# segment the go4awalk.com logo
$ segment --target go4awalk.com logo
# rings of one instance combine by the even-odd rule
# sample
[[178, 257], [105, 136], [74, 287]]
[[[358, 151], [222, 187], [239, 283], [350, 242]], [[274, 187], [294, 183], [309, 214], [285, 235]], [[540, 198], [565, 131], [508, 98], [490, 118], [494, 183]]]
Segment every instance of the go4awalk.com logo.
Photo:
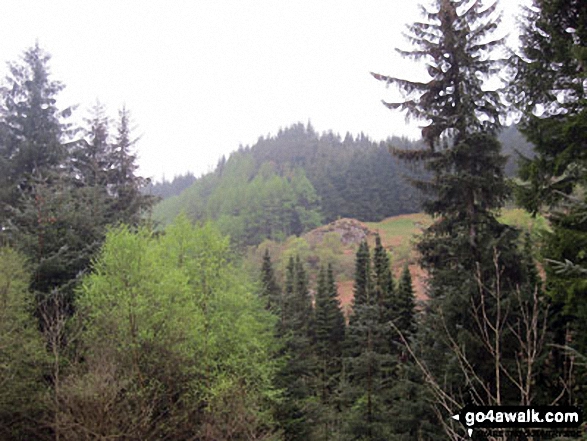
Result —
[[498, 429], [502, 432], [508, 430], [510, 435], [516, 432], [527, 433], [527, 429], [548, 431], [550, 436], [555, 432], [564, 432], [568, 435], [570, 430], [577, 434], [583, 421], [583, 415], [580, 408], [573, 406], [481, 406], [467, 405], [458, 413], [451, 417], [462, 423], [471, 437], [475, 429], [481, 429], [485, 432], [489, 432], [493, 436], [497, 434], [493, 432]]

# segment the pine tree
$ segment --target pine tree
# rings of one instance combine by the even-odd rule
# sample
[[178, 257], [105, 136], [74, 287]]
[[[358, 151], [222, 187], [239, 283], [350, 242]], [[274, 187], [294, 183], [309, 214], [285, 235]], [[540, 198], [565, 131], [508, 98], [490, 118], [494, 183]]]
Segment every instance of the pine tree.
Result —
[[340, 432], [340, 409], [338, 408], [342, 367], [342, 353], [345, 334], [345, 326], [344, 317], [340, 308], [331, 264], [327, 270], [322, 266], [319, 272], [317, 282], [317, 287], [315, 299], [315, 341], [316, 363], [316, 377], [314, 388], [317, 404], [313, 413], [315, 422], [314, 433], [315, 439], [328, 440]]
[[362, 241], [357, 252], [355, 264], [355, 279], [354, 290], [353, 305], [360, 305], [368, 303], [369, 292], [371, 285], [371, 268], [369, 250], [368, 245], [366, 241]]
[[[551, 301], [553, 315], [551, 322], [556, 345], [563, 346], [569, 344], [580, 353], [587, 354], [587, 339], [584, 329], [587, 313], [586, 303], [587, 295], [584, 280], [587, 265], [584, 250], [587, 245], [587, 223], [585, 213], [587, 202], [583, 189], [587, 183], [586, 164], [587, 93], [585, 86], [587, 75], [587, 10], [579, 0], [535, 0], [525, 11], [520, 39], [520, 56], [515, 58], [513, 64], [515, 75], [510, 85], [512, 100], [517, 104], [521, 114], [520, 128], [522, 132], [535, 147], [536, 155], [533, 159], [525, 158], [519, 173], [523, 183], [516, 190], [519, 202], [533, 214], [547, 210], [552, 232], [546, 235], [541, 254], [548, 260], [545, 268], [547, 282], [544, 289]], [[558, 370], [564, 372], [568, 359], [556, 350]], [[587, 402], [587, 391], [578, 386], [575, 397]], [[576, 380], [578, 385], [585, 384], [587, 373], [583, 369], [582, 378]]]
[[410, 273], [408, 265], [406, 264], [402, 272], [399, 282], [394, 304], [394, 323], [404, 335], [408, 338], [413, 335], [416, 329], [415, 316], [415, 300], [411, 274]]
[[363, 242], [356, 253], [355, 296], [352, 313], [349, 319], [346, 344], [347, 350], [348, 381], [346, 427], [345, 431], [349, 437], [368, 440], [386, 440], [390, 434], [389, 419], [389, 396], [392, 372], [392, 364], [389, 341], [390, 329], [386, 318], [391, 316], [385, 308], [388, 303], [379, 300], [384, 299], [383, 290], [388, 287], [390, 279], [388, 259], [379, 241], [377, 256], [372, 259], [380, 268], [372, 268], [368, 244]]
[[264, 301], [267, 309], [279, 314], [282, 306], [281, 295], [281, 290], [276, 280], [268, 248], [266, 249], [263, 258], [261, 273], [261, 297]]
[[324, 375], [330, 377], [340, 374], [342, 353], [345, 331], [345, 326], [344, 317], [340, 308], [334, 277], [331, 264], [327, 269], [321, 267], [318, 277], [315, 304], [315, 335], [316, 347], [319, 358], [319, 368], [323, 370]]
[[105, 112], [105, 107], [98, 101], [90, 110], [90, 116], [85, 121], [86, 127], [84, 131], [85, 138], [74, 144], [70, 156], [72, 171], [79, 185], [83, 185], [89, 187], [101, 188], [106, 191], [108, 182], [108, 178], [112, 165], [112, 149], [110, 140], [109, 125], [109, 120]]
[[311, 417], [308, 413], [307, 402], [312, 397], [311, 380], [315, 371], [315, 358], [312, 345], [313, 337], [313, 312], [306, 273], [300, 258], [290, 256], [286, 269], [285, 286], [281, 319], [277, 328], [277, 334], [283, 341], [283, 349], [281, 354], [286, 361], [277, 376], [276, 381], [276, 386], [284, 391], [283, 400], [276, 413], [276, 418], [280, 424], [286, 440], [305, 440], [311, 431]]
[[0, 189], [0, 212], [2, 220], [2, 233], [9, 240], [19, 229], [18, 222], [15, 218], [23, 204], [29, 199], [34, 198], [34, 187], [40, 185], [46, 185], [61, 178], [61, 166], [66, 154], [64, 143], [68, 125], [62, 121], [70, 114], [70, 109], [59, 110], [56, 105], [56, 96], [64, 87], [61, 83], [51, 80], [49, 66], [50, 55], [37, 45], [25, 51], [20, 62], [9, 64], [10, 72], [1, 91], [2, 120], [0, 124]]
[[[383, 248], [380, 236], [377, 234], [375, 240], [375, 246], [373, 256], [373, 275], [372, 290], [378, 309], [379, 315], [380, 335], [376, 340], [381, 347], [377, 351], [384, 353], [390, 353], [392, 349], [389, 324], [394, 318], [394, 311], [396, 300], [396, 295], [393, 278], [390, 265], [390, 259], [385, 249]], [[388, 365], [387, 369], [392, 369]]]
[[[501, 371], [485, 362], [494, 349], [476, 321], [483, 307], [483, 318], [507, 330], [496, 337], [499, 359], [505, 365], [515, 357], [514, 350], [507, 344], [513, 341], [506, 336], [509, 325], [502, 323], [502, 304], [513, 301], [517, 287], [526, 279], [517, 248], [517, 230], [497, 222], [497, 214], [508, 196], [503, 169], [505, 162], [496, 137], [502, 111], [499, 91], [488, 89], [487, 80], [504, 66], [505, 60], [496, 55], [495, 50], [503, 44], [503, 39], [492, 37], [501, 19], [496, 2], [486, 6], [483, 1], [435, 0], [422, 8], [423, 20], [408, 27], [408, 37], [414, 48], [399, 52], [412, 59], [425, 61], [429, 79], [421, 82], [374, 74], [377, 79], [396, 85], [406, 94], [403, 102], [386, 104], [389, 108], [403, 110], [408, 116], [427, 122], [421, 133], [428, 148], [417, 151], [393, 150], [401, 158], [409, 160], [424, 160], [431, 177], [429, 181], [415, 183], [429, 195], [423, 209], [436, 220], [425, 232], [418, 245], [421, 265], [429, 272], [429, 300], [419, 336], [424, 358], [432, 376], [442, 376], [444, 385], [457, 400], [464, 396], [465, 374], [453, 350], [465, 346], [469, 364], [480, 368], [475, 372], [492, 394], [492, 404], [498, 404], [512, 398], [517, 392], [516, 387], [501, 380]], [[516, 316], [512, 313], [507, 318], [509, 324], [516, 322]]]
[[39, 294], [39, 301], [53, 290], [65, 289], [71, 297], [71, 282], [81, 269], [79, 263], [85, 259], [77, 255], [79, 242], [73, 246], [67, 240], [73, 236], [79, 237], [68, 224], [72, 218], [77, 221], [82, 215], [77, 208], [78, 201], [72, 196], [66, 163], [68, 151], [66, 142], [71, 134], [69, 125], [64, 122], [71, 112], [69, 108], [60, 111], [56, 104], [56, 97], [64, 87], [61, 83], [51, 79], [49, 66], [50, 56], [37, 44], [24, 52], [21, 62], [10, 64], [10, 71], [1, 94], [2, 119], [0, 128], [1, 136], [0, 151], [5, 172], [0, 179], [0, 210], [2, 225], [0, 233], [6, 242], [13, 244], [31, 260], [33, 273], [31, 288]]
[[150, 181], [136, 174], [138, 168], [136, 155], [133, 151], [135, 144], [139, 141], [132, 136], [133, 128], [131, 115], [129, 110], [124, 105], [120, 110], [117, 125], [117, 135], [113, 146], [111, 175], [109, 179], [109, 191], [115, 195], [115, 203], [113, 209], [113, 216], [117, 221], [131, 225], [140, 225], [141, 217], [151, 208], [155, 201], [154, 197], [140, 192]]
[[407, 37], [413, 44], [414, 48], [410, 50], [396, 50], [405, 57], [426, 61], [426, 67], [430, 80], [423, 82], [407, 80], [385, 75], [373, 74], [375, 78], [396, 85], [406, 93], [406, 100], [396, 103], [383, 103], [389, 108], [405, 111], [408, 117], [428, 121], [422, 132], [422, 137], [431, 151], [442, 148], [447, 138], [453, 139], [452, 144], [457, 145], [469, 134], [482, 132], [495, 133], [500, 126], [499, 118], [501, 107], [499, 95], [496, 91], [488, 91], [484, 86], [484, 79], [497, 72], [503, 65], [504, 60], [495, 57], [494, 49], [503, 44], [503, 40], [491, 37], [502, 18], [497, 12], [497, 1], [486, 7], [482, 1], [469, 2], [462, 0], [434, 0], [429, 2], [429, 6], [421, 6], [423, 19], [408, 26]]
[[2, 88], [2, 157], [9, 161], [3, 175], [4, 185], [8, 186], [8, 199], [2, 202], [15, 206], [22, 195], [30, 194], [33, 181], [53, 178], [64, 159], [66, 152], [64, 144], [66, 132], [69, 126], [62, 121], [70, 114], [71, 109], [59, 110], [56, 106], [56, 96], [64, 87], [61, 83], [50, 79], [49, 61], [51, 57], [37, 44], [24, 52], [21, 62], [9, 64], [10, 72], [5, 81], [6, 86]]

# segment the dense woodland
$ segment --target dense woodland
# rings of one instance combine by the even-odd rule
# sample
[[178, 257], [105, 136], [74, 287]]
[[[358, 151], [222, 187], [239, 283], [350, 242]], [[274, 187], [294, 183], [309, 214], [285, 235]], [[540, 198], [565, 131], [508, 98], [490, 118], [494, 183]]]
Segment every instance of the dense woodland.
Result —
[[[0, 89], [0, 440], [458, 440], [470, 439], [462, 425], [450, 417], [466, 404], [495, 405], [585, 404], [587, 397], [587, 288], [586, 111], [587, 9], [577, 0], [535, 0], [521, 19], [520, 53], [500, 51], [505, 41], [494, 36], [499, 23], [499, 7], [469, 0], [429, 0], [420, 20], [407, 28], [408, 44], [400, 53], [415, 60], [430, 76], [425, 83], [376, 72], [372, 77], [403, 92], [403, 101], [383, 104], [423, 123], [421, 142], [393, 138], [377, 144], [367, 138], [315, 133], [310, 125], [297, 124], [220, 160], [216, 171], [196, 179], [191, 174], [149, 187], [137, 173], [133, 119], [124, 107], [113, 122], [98, 102], [82, 127], [67, 123], [73, 109], [59, 107], [57, 97], [64, 86], [50, 76], [50, 56], [37, 44], [10, 66]], [[250, 272], [239, 250], [267, 239], [279, 242], [341, 216], [372, 220], [422, 209], [433, 219], [415, 245], [419, 264], [427, 274], [426, 300], [417, 306], [409, 270], [394, 278], [390, 254], [377, 236], [371, 246], [365, 240], [355, 250], [353, 305], [345, 316], [340, 307], [334, 266], [323, 264], [312, 274], [302, 258], [292, 252], [279, 279], [269, 252], [264, 253], [262, 265]], [[514, 203], [549, 220], [549, 228], [538, 237], [497, 221], [502, 208]], [[511, 150], [528, 148], [501, 122], [515, 113], [520, 131], [535, 149], [522, 160], [516, 179], [507, 179], [503, 142]], [[499, 71], [510, 76], [499, 90], [490, 89], [487, 82]], [[168, 197], [153, 209], [157, 195]]]
[[[392, 137], [378, 144], [362, 134], [355, 137], [347, 133], [344, 139], [332, 133], [317, 134], [310, 124], [298, 123], [280, 131], [273, 137], [262, 137], [251, 147], [243, 147], [218, 163], [216, 170], [197, 179], [189, 174], [149, 185], [144, 191], [148, 194], [159, 195], [167, 199], [154, 208], [153, 219], [164, 224], [171, 222], [180, 212], [186, 212], [191, 218], [200, 220], [207, 219], [218, 221], [221, 231], [231, 236], [234, 243], [241, 245], [259, 244], [263, 239], [282, 240], [293, 234], [298, 235], [319, 225], [341, 218], [354, 218], [363, 221], [378, 221], [390, 216], [422, 211], [422, 193], [410, 184], [410, 180], [427, 172], [416, 163], [408, 167], [389, 153], [390, 148], [417, 149], [421, 143], [403, 138]], [[504, 128], [499, 137], [507, 157], [506, 173], [510, 178], [515, 175], [520, 158], [533, 156], [531, 144], [526, 141], [515, 127]]]

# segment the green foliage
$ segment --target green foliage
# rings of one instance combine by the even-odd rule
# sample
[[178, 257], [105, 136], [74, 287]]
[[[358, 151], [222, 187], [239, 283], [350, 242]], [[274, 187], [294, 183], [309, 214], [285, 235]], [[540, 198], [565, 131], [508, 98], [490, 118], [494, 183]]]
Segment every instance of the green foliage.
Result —
[[175, 176], [170, 182], [164, 176], [160, 182], [150, 183], [144, 188], [144, 193], [153, 195], [165, 199], [181, 194], [185, 190], [194, 184], [196, 178], [193, 173], [187, 172], [184, 174]]
[[281, 309], [282, 298], [281, 289], [277, 283], [272, 264], [268, 248], [266, 248], [261, 269], [261, 280], [262, 288], [260, 296], [265, 303], [267, 309], [277, 312]]
[[326, 271], [323, 266], [319, 272], [315, 302], [315, 335], [316, 347], [320, 358], [319, 362], [322, 369], [326, 370], [323, 374], [331, 376], [340, 373], [341, 366], [342, 348], [345, 332], [345, 326], [344, 317], [340, 308], [337, 291], [331, 265]]
[[[226, 437], [228, 433], [266, 433], [272, 426], [267, 411], [274, 395], [271, 384], [274, 366], [270, 356], [272, 351], [271, 318], [263, 309], [246, 278], [229, 260], [228, 241], [211, 227], [194, 228], [185, 217], [181, 217], [160, 238], [141, 227], [135, 234], [123, 226], [110, 231], [92, 274], [85, 278], [79, 291], [78, 316], [85, 324], [81, 338], [83, 354], [77, 373], [70, 376], [61, 411], [61, 430], [72, 439], [87, 430], [97, 431], [102, 436], [110, 436], [124, 429], [131, 438], [149, 439], [170, 436], [178, 439], [198, 435], [206, 439]], [[115, 408], [97, 418], [85, 414], [81, 405], [84, 398], [99, 408], [107, 398], [113, 400]], [[84, 396], [89, 382], [97, 392], [92, 398]], [[104, 372], [116, 373], [114, 383]], [[240, 412], [242, 418], [236, 418], [228, 409]]]
[[377, 236], [372, 265], [368, 246], [365, 241], [360, 246], [356, 256], [355, 295], [347, 333], [347, 361], [349, 386], [346, 394], [347, 408], [347, 422], [345, 430], [346, 434], [353, 439], [374, 440], [388, 439], [390, 435], [390, 393], [395, 363], [390, 342], [391, 328], [389, 323], [393, 318], [393, 298], [395, 289], [390, 270], [388, 257]]
[[[167, 223], [183, 209], [195, 218], [223, 219], [224, 231], [232, 233], [237, 230], [239, 236], [246, 234], [248, 243], [258, 243], [264, 238], [281, 239], [319, 225], [323, 219], [330, 221], [343, 217], [378, 220], [391, 215], [418, 210], [417, 198], [403, 180], [400, 169], [388, 152], [386, 145], [373, 143], [363, 135], [355, 138], [348, 134], [344, 141], [331, 134], [317, 135], [310, 126], [296, 124], [272, 138], [261, 138], [254, 146], [234, 152], [227, 160], [220, 162], [215, 172], [205, 175], [179, 196], [163, 201], [155, 211], [155, 218]], [[244, 227], [236, 225], [235, 215], [249, 217]], [[403, 144], [412, 145], [408, 140], [397, 140]]]
[[280, 321], [277, 327], [277, 334], [283, 341], [283, 347], [280, 354], [286, 361], [276, 376], [276, 386], [283, 390], [283, 400], [277, 408], [276, 417], [283, 431], [285, 440], [299, 440], [306, 439], [311, 431], [311, 416], [308, 406], [312, 399], [312, 380], [315, 368], [315, 357], [312, 345], [314, 332], [314, 313], [308, 288], [308, 279], [304, 268], [299, 256], [289, 258], [286, 273], [284, 296], [280, 313]]
[[[510, 85], [513, 97], [521, 113], [521, 129], [527, 139], [535, 145], [536, 157], [525, 161], [520, 171], [522, 182], [517, 189], [518, 200], [533, 215], [547, 208], [552, 229], [545, 237], [542, 254], [546, 259], [546, 291], [552, 300], [555, 317], [552, 323], [556, 343], [562, 346], [569, 344], [580, 353], [587, 354], [587, 341], [584, 330], [587, 312], [584, 306], [587, 298], [587, 289], [582, 272], [586, 265], [584, 252], [587, 235], [587, 220], [585, 216], [586, 152], [587, 115], [585, 82], [587, 78], [585, 67], [587, 59], [587, 11], [581, 2], [566, 0], [536, 0], [526, 9], [521, 36], [521, 56], [515, 59], [513, 64], [515, 77]], [[584, 403], [587, 399], [587, 394], [580, 385], [574, 396]], [[583, 384], [587, 374], [579, 368], [577, 384]], [[564, 370], [566, 362], [559, 357], [557, 361], [559, 370]]]
[[469, 134], [479, 132], [496, 133], [499, 128], [500, 100], [497, 92], [488, 90], [485, 86], [485, 80], [497, 72], [502, 67], [504, 60], [497, 58], [494, 49], [503, 44], [503, 39], [495, 39], [492, 35], [501, 20], [496, 1], [487, 7], [481, 2], [468, 3], [462, 0], [434, 0], [422, 7], [422, 20], [409, 25], [406, 34], [413, 48], [397, 51], [406, 57], [416, 60], [424, 60], [429, 78], [425, 81], [414, 81], [373, 73], [376, 79], [397, 85], [405, 94], [406, 100], [396, 103], [384, 103], [391, 109], [398, 109], [406, 112], [407, 116], [427, 122], [422, 131], [423, 140], [431, 151], [443, 147], [445, 137], [452, 138], [456, 146]]
[[301, 169], [292, 169], [282, 175], [277, 173], [269, 162], [262, 164], [257, 172], [252, 156], [239, 152], [230, 157], [220, 172], [206, 176], [199, 180], [189, 189], [178, 197], [166, 200], [157, 209], [154, 214], [155, 218], [161, 221], [168, 221], [184, 209], [191, 218], [217, 220], [219, 226], [224, 233], [229, 234], [237, 245], [248, 245], [261, 242], [264, 238], [275, 239], [284, 239], [293, 234], [297, 235], [320, 224], [319, 199], [313, 187]]
[[369, 249], [366, 241], [362, 241], [356, 254], [355, 272], [354, 297], [354, 306], [366, 304], [370, 301], [369, 300], [371, 285], [371, 269]]
[[61, 305], [70, 315], [73, 309], [73, 291], [81, 276], [87, 269], [104, 238], [106, 227], [110, 223], [123, 222], [138, 225], [142, 212], [151, 205], [152, 199], [139, 195], [139, 188], [145, 183], [136, 175], [136, 159], [130, 152], [128, 114], [125, 110], [121, 116], [119, 139], [113, 145], [109, 139], [108, 122], [101, 105], [95, 107], [84, 134], [88, 139], [70, 139], [79, 132], [64, 122], [72, 109], [59, 110], [55, 98], [64, 86], [50, 78], [49, 64], [50, 56], [37, 45], [25, 51], [21, 62], [12, 64], [1, 95], [0, 143], [0, 211], [2, 222], [0, 236], [3, 242], [12, 244], [27, 256], [32, 266], [33, 276], [30, 287], [37, 293], [37, 314], [41, 316], [40, 305], [54, 297], [67, 300]]
[[415, 294], [413, 289], [412, 280], [408, 265], [406, 264], [403, 270], [398, 284], [397, 293], [395, 297], [393, 306], [394, 310], [394, 322], [398, 329], [404, 334], [406, 338], [410, 338], [416, 330], [415, 313]]
[[11, 248], [0, 248], [0, 439], [32, 439], [39, 435], [40, 424], [34, 420], [42, 418], [43, 410], [42, 404], [46, 388], [43, 379], [47, 362], [43, 341], [32, 313], [34, 308], [33, 298], [28, 290], [29, 274], [25, 259]]
[[[527, 399], [511, 378], [503, 379], [503, 370], [513, 373], [520, 362], [515, 335], [523, 344], [530, 344], [528, 335], [516, 334], [528, 316], [528, 304], [538, 307], [539, 301], [525, 289], [536, 273], [528, 270], [532, 265], [524, 262], [518, 249], [518, 234], [515, 229], [500, 223], [497, 218], [509, 195], [504, 173], [505, 160], [497, 136], [503, 111], [499, 91], [490, 89], [487, 80], [504, 67], [504, 61], [495, 50], [503, 45], [503, 38], [494, 38], [495, 31], [501, 19], [496, 2], [487, 5], [482, 1], [436, 0], [422, 7], [423, 19], [409, 26], [407, 35], [412, 45], [412, 49], [399, 52], [412, 59], [425, 61], [428, 78], [421, 82], [374, 74], [375, 78], [397, 85], [404, 93], [404, 101], [386, 104], [389, 108], [403, 110], [408, 116], [426, 122], [421, 134], [428, 148], [417, 151], [394, 149], [395, 154], [404, 160], [423, 161], [431, 177], [414, 183], [429, 196], [423, 204], [425, 212], [433, 217], [434, 222], [424, 233], [418, 244], [421, 266], [429, 273], [429, 298], [415, 341], [408, 340], [413, 329], [413, 296], [408, 273], [405, 269], [397, 299], [397, 324], [402, 323], [403, 343], [418, 347], [418, 363], [435, 399], [432, 404], [440, 418], [471, 392], [478, 403], [499, 404]], [[412, 390], [409, 368], [402, 386]], [[451, 430], [444, 419], [441, 425], [450, 436]], [[427, 395], [418, 392], [420, 405]], [[417, 438], [416, 430], [411, 430], [411, 436]], [[492, 369], [491, 359], [499, 367]], [[485, 332], [491, 326], [492, 333]]]

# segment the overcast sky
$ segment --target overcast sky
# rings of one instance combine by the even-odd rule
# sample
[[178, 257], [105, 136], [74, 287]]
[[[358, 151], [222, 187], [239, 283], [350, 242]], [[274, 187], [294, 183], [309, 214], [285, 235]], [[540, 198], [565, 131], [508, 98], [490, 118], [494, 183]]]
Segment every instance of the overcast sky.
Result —
[[[388, 110], [381, 103], [381, 99], [392, 99], [394, 93], [369, 75], [370, 71], [401, 76], [409, 76], [414, 67], [394, 54], [394, 47], [406, 45], [401, 35], [405, 25], [418, 17], [417, 2], [412, 0], [296, 0], [287, 2], [276, 0], [115, 0], [53, 1], [3, 0], [0, 18], [0, 62], [14, 61], [37, 40], [51, 55], [52, 78], [63, 82], [67, 88], [59, 95], [59, 106], [77, 105], [76, 118], [87, 116], [87, 109], [100, 99], [113, 117], [123, 102], [130, 109], [141, 137], [138, 147], [141, 174], [159, 179], [190, 171], [198, 175], [213, 168], [221, 156], [237, 149], [239, 145], [253, 145], [260, 135], [272, 134], [296, 122], [310, 123], [320, 132], [331, 130], [339, 134], [364, 132], [377, 141], [392, 135], [418, 137], [419, 131], [415, 124], [407, 125], [403, 117]], [[507, 24], [511, 27], [519, 2], [509, 0], [504, 3]], [[0, 76], [4, 77], [7, 71], [3, 66]]]

